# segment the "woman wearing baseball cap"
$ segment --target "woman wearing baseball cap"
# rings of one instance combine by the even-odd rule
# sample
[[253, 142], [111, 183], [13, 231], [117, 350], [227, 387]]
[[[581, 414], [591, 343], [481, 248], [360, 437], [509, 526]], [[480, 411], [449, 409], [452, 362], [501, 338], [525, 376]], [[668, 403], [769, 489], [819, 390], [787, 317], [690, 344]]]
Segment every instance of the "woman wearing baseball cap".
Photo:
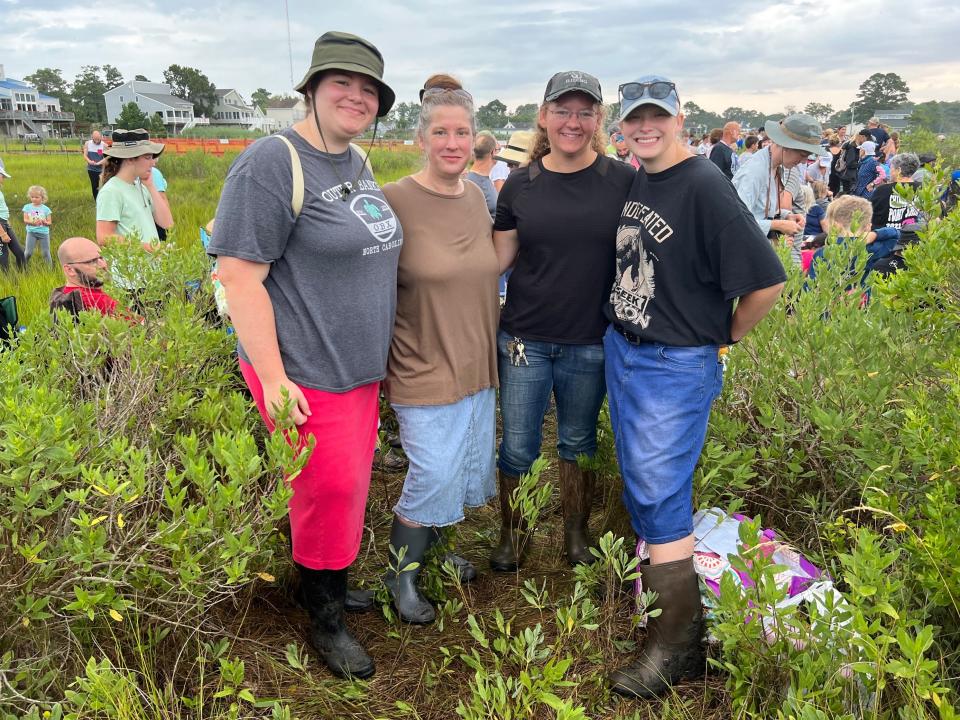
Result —
[[378, 422], [380, 382], [384, 377], [394, 318], [401, 227], [361, 154], [350, 149], [350, 142], [391, 109], [395, 93], [383, 82], [383, 58], [375, 46], [354, 34], [327, 32], [316, 41], [311, 65], [296, 89], [306, 97], [307, 117], [277, 135], [256, 141], [230, 168], [221, 197], [209, 253], [218, 256], [219, 273], [239, 341], [240, 368], [267, 426], [272, 429], [280, 407], [289, 396], [290, 416], [303, 443], [312, 435], [316, 444], [305, 468], [292, 480], [293, 496], [289, 505], [293, 552], [312, 626], [310, 640], [335, 675], [364, 678], [374, 674], [374, 662], [345, 626], [343, 614], [347, 588], [347, 570], [359, 551]]
[[145, 249], [152, 250], [159, 237], [157, 227], [168, 229], [174, 224], [168, 204], [155, 187], [151, 172], [154, 158], [163, 152], [165, 145], [150, 141], [148, 132], [143, 129], [128, 130], [118, 129], [113, 133], [113, 144], [104, 153], [107, 159], [101, 175], [101, 186], [96, 199], [97, 217], [96, 231], [98, 244], [102, 245], [112, 239], [125, 239], [131, 236], [137, 236]]
[[629, 148], [641, 162], [616, 229], [616, 269], [606, 313], [611, 322], [604, 339], [609, 406], [624, 489], [624, 499], [634, 530], [647, 547], [650, 564], [640, 566], [643, 589], [656, 591], [658, 615], [647, 622], [647, 642], [638, 660], [612, 674], [612, 688], [620, 694], [651, 697], [665, 693], [673, 682], [704, 673], [703, 621], [698, 582], [693, 563], [692, 477], [704, 441], [711, 404], [722, 388], [724, 347], [742, 338], [774, 306], [786, 276], [777, 256], [729, 182], [716, 166], [696, 158], [680, 139], [684, 120], [676, 87], [668, 78], [650, 75], [620, 86], [621, 128]]
[[503, 435], [498, 458], [499, 494], [502, 518], [500, 541], [489, 559], [493, 570], [514, 572], [524, 559], [530, 530], [521, 514], [511, 507], [513, 491], [540, 453], [543, 419], [552, 393], [556, 400], [560, 487], [566, 555], [571, 564], [592, 562], [588, 525], [594, 480], [593, 473], [579, 467], [578, 456], [593, 456], [597, 447], [596, 430], [598, 415], [605, 393], [601, 339], [606, 325], [602, 308], [612, 279], [613, 241], [623, 202], [636, 171], [606, 156], [601, 88], [597, 78], [580, 71], [556, 73], [548, 82], [528, 165], [511, 173], [499, 195], [494, 230], [494, 240], [501, 271], [514, 267], [497, 337]]

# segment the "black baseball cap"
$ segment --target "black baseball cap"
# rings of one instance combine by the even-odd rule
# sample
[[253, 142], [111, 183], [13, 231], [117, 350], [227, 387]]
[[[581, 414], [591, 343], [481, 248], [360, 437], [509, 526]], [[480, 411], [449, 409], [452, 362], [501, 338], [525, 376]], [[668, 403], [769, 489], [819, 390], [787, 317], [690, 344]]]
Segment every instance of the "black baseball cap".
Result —
[[544, 102], [554, 101], [566, 93], [578, 91], [585, 93], [593, 98], [599, 103], [603, 103], [601, 87], [597, 78], [585, 72], [579, 71], [565, 71], [554, 74], [547, 85], [544, 96]]

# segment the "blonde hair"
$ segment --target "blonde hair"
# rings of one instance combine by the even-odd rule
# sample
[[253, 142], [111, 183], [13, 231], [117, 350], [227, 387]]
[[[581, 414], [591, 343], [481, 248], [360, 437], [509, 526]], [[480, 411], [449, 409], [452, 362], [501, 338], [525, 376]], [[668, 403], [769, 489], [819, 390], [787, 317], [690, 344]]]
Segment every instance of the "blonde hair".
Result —
[[[550, 153], [550, 145], [546, 130], [540, 123], [539, 116], [547, 111], [554, 102], [545, 102], [540, 105], [537, 123], [537, 127], [529, 153], [529, 163], [537, 160]], [[605, 109], [602, 103], [594, 102], [594, 109], [597, 115], [595, 132], [591, 140], [591, 149], [601, 155], [606, 155], [606, 148], [609, 138], [606, 134], [604, 128]]]
[[819, 200], [820, 199], [827, 196], [828, 190], [827, 184], [820, 180], [816, 180], [811, 185], [815, 199]]
[[850, 195], [844, 195], [830, 203], [826, 211], [825, 218], [829, 224], [831, 229], [836, 229], [839, 235], [848, 235], [852, 234], [854, 223], [858, 233], [864, 233], [869, 231], [869, 227], [872, 216], [872, 204], [864, 198]]
[[[476, 129], [474, 107], [472, 99], [466, 95], [454, 91], [463, 90], [462, 84], [455, 78], [449, 74], [438, 73], [429, 77], [423, 85], [424, 94], [421, 101], [421, 107], [417, 129], [417, 135], [422, 141], [425, 137], [425, 133], [431, 121], [433, 112], [437, 107], [448, 106], [461, 107], [467, 111], [470, 120], [471, 132], [475, 135]], [[427, 93], [426, 91], [438, 89], [451, 92]]]
[[804, 183], [800, 188], [798, 203], [802, 209], [803, 213], [807, 213], [816, 201], [813, 189]]
[[41, 197], [41, 203], [46, 203], [48, 200], [48, 196], [47, 192], [43, 186], [37, 185], [32, 185], [28, 188], [27, 195], [29, 197], [35, 194], [39, 194]]

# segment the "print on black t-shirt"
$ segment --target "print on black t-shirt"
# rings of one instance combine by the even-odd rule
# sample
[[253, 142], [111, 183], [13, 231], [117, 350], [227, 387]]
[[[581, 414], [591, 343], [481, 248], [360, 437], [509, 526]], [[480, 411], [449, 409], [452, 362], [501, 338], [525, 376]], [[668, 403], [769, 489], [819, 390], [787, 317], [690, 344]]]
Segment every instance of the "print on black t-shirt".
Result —
[[755, 290], [784, 282], [785, 272], [775, 252], [731, 184], [715, 165], [698, 158], [689, 158], [657, 174], [639, 170], [623, 208], [616, 236], [615, 273], [606, 310], [607, 318], [645, 341], [681, 346], [718, 345], [728, 343], [734, 300]]

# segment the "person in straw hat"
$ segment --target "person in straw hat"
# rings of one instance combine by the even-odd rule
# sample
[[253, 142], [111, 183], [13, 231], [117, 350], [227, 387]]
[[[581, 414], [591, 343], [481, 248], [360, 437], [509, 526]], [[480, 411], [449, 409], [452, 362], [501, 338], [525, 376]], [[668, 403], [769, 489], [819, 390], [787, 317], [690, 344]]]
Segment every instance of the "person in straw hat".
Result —
[[380, 51], [366, 39], [343, 32], [326, 32], [315, 43], [311, 65], [295, 89], [305, 96], [307, 117], [279, 134], [258, 140], [234, 162], [225, 181], [208, 252], [218, 257], [218, 272], [239, 342], [239, 368], [269, 429], [285, 405], [303, 443], [312, 435], [315, 446], [304, 469], [290, 481], [294, 492], [289, 505], [293, 558], [300, 575], [303, 600], [311, 620], [310, 641], [334, 674], [364, 679], [374, 673], [374, 662], [344, 623], [348, 569], [359, 551], [377, 433], [380, 382], [384, 378], [394, 321], [399, 251], [403, 243], [401, 226], [363, 158], [349, 143], [390, 110], [396, 95], [383, 80], [384, 63]]
[[119, 129], [114, 132], [112, 146], [105, 151], [107, 160], [103, 168], [100, 191], [96, 203], [97, 211], [96, 240], [101, 246], [112, 239], [122, 241], [135, 235], [147, 250], [152, 250], [158, 238], [157, 226], [168, 230], [174, 224], [168, 203], [157, 190], [151, 173], [154, 158], [163, 152], [164, 145], [150, 140], [148, 132], [142, 129], [129, 130]]

